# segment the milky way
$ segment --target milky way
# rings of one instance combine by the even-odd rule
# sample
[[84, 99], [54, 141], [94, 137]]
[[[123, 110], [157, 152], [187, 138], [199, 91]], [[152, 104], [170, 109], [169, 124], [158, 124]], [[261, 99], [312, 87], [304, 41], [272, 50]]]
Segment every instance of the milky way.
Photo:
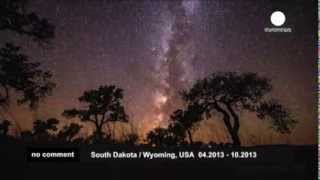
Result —
[[[45, 69], [52, 71], [54, 75], [54, 81], [58, 84], [52, 96], [45, 100], [37, 111], [33, 112], [21, 107], [11, 109], [11, 113], [24, 129], [30, 128], [33, 120], [39, 118], [43, 119], [55, 117], [65, 122], [69, 122], [61, 116], [62, 110], [81, 106], [77, 99], [84, 91], [106, 84], [114, 84], [124, 90], [125, 107], [132, 123], [142, 135], [157, 126], [166, 126], [168, 118], [171, 112], [182, 106], [178, 92], [191, 86], [194, 81], [211, 73], [221, 71], [255, 72], [271, 79], [274, 86], [272, 95], [289, 107], [300, 122], [292, 135], [284, 140], [294, 143], [314, 143], [316, 139], [316, 80], [315, 39], [316, 35], [311, 27], [317, 21], [310, 10], [313, 3], [296, 0], [285, 3], [275, 1], [247, 2], [215, 0], [170, 0], [157, 1], [153, 0], [121, 1], [98, 1], [80, 0], [75, 2], [56, 0], [35, 0], [30, 2], [29, 8], [40, 15], [49, 19], [56, 27], [56, 36], [47, 48], [40, 47], [30, 39], [2, 32], [0, 37], [4, 41], [15, 41], [23, 47], [25, 52], [36, 61], [40, 61]], [[286, 26], [293, 28], [293, 33], [285, 34], [264, 33], [264, 28], [271, 26], [269, 17], [273, 11], [280, 9], [285, 13], [287, 18]], [[263, 122], [257, 121], [250, 116], [243, 119], [242, 133], [259, 138], [263, 137], [276, 139], [267, 134], [260, 134], [267, 131], [268, 127]], [[215, 140], [226, 140], [224, 130], [212, 122], [204, 126], [199, 137]]]
[[168, 5], [167, 8], [168, 13], [163, 20], [163, 26], [161, 38], [161, 49], [157, 49], [153, 50], [157, 53], [157, 61], [155, 64], [155, 80], [159, 82], [159, 87], [155, 92], [154, 96], [155, 114], [153, 128], [159, 125], [168, 119], [168, 115], [177, 107], [177, 103], [179, 99], [178, 95], [179, 91], [186, 88], [188, 84], [194, 80], [192, 62], [195, 56], [195, 49], [192, 35], [193, 25], [193, 17], [198, 9], [200, 4], [199, 1], [176, 1], [176, 2]]

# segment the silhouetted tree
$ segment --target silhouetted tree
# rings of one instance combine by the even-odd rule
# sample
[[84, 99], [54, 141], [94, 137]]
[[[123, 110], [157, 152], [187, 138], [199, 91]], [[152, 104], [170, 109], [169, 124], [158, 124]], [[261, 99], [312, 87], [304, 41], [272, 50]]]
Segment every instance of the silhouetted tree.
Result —
[[3, 120], [0, 124], [0, 134], [3, 135], [7, 135], [9, 130], [9, 126], [12, 124], [7, 120]]
[[[14, 45], [10, 43], [6, 43], [5, 46], [0, 49], [0, 108], [7, 109], [10, 102], [10, 92], [13, 91], [16, 96], [21, 95], [17, 99], [19, 104], [28, 103], [30, 107], [34, 108], [39, 101], [41, 99], [51, 93], [52, 88], [54, 87], [54, 83], [50, 82], [51, 77], [51, 73], [47, 71], [41, 71], [39, 63], [34, 63], [30, 62], [28, 57], [20, 52], [20, 47]], [[53, 25], [49, 23], [47, 19], [41, 18], [33, 12], [29, 12], [26, 7], [28, 0], [0, 0], [0, 31], [3, 31], [15, 33], [19, 35], [23, 35], [28, 37], [39, 43], [48, 43], [50, 39], [54, 38], [54, 31], [55, 29]], [[18, 130], [21, 131], [17, 123], [16, 123]]]
[[147, 140], [148, 144], [152, 145], [153, 146], [159, 147], [166, 146], [168, 143], [172, 138], [168, 129], [164, 128], [155, 128], [154, 130], [150, 131], [147, 135]]
[[34, 133], [33, 133], [34, 135], [41, 134], [45, 134], [49, 133], [50, 129], [51, 131], [55, 131], [57, 130], [57, 126], [59, 123], [60, 122], [56, 119], [52, 118], [49, 119], [45, 121], [41, 120], [36, 120], [34, 123], [34, 128], [33, 126]]
[[93, 90], [85, 91], [83, 95], [79, 99], [80, 102], [85, 104], [87, 108], [81, 109], [75, 109], [65, 110], [63, 113], [64, 116], [71, 118], [78, 117], [81, 121], [86, 122], [91, 122], [95, 126], [95, 130], [94, 134], [97, 141], [100, 142], [103, 140], [105, 134], [103, 130], [104, 125], [107, 125], [108, 131], [108, 135], [110, 138], [111, 129], [108, 123], [110, 122], [114, 122], [118, 121], [127, 122], [127, 116], [124, 109], [122, 101], [123, 97], [123, 90], [116, 87], [112, 85], [111, 86], [105, 85], [107, 86], [101, 86], [97, 89]]
[[74, 141], [79, 141], [79, 139], [75, 139], [75, 137], [80, 131], [82, 127], [81, 125], [74, 123], [69, 124], [71, 125], [66, 125], [58, 132], [57, 137], [58, 141], [61, 142], [70, 143]]
[[[0, 106], [9, 105], [10, 89], [11, 89], [18, 93], [23, 93], [22, 98], [17, 100], [21, 103], [29, 102], [30, 107], [34, 107], [35, 105], [40, 99], [48, 94], [54, 86], [54, 84], [48, 80], [52, 77], [51, 72], [39, 70], [40, 63], [32, 63], [27, 56], [20, 52], [21, 48], [10, 43], [6, 43], [6, 45], [0, 49]], [[26, 11], [27, 0], [2, 0], [0, 3], [0, 31], [9, 31], [30, 37], [39, 42], [46, 42], [54, 37], [54, 26], [45, 19], [38, 17], [35, 13]]]
[[159, 128], [161, 127], [156, 128], [148, 133], [146, 139], [147, 143], [152, 146], [159, 147], [163, 147], [178, 146], [184, 143], [185, 135], [181, 133], [183, 132], [184, 134], [185, 130], [180, 127], [182, 126], [173, 126], [171, 125], [167, 128]]
[[[13, 91], [17, 100], [19, 104], [28, 103], [30, 107], [34, 108], [40, 100], [50, 94], [55, 86], [55, 84], [50, 81], [52, 74], [48, 71], [44, 71], [40, 69], [40, 63], [35, 63], [29, 61], [28, 57], [20, 53], [20, 48], [15, 46], [11, 44], [6, 44], [6, 46], [0, 49], [0, 106], [4, 107], [9, 105], [10, 101], [10, 92]], [[18, 98], [17, 94], [21, 94], [22, 95]]]
[[19, 34], [28, 36], [39, 42], [45, 42], [50, 39], [54, 38], [54, 31], [55, 29], [53, 25], [49, 23], [47, 19], [41, 18], [33, 12], [28, 12], [26, 7], [28, 0], [0, 0], [0, 31], [3, 30], [11, 31]]
[[40, 143], [47, 143], [51, 141], [55, 140], [55, 136], [56, 135], [52, 134], [58, 130], [57, 126], [59, 123], [60, 122], [56, 119], [52, 118], [45, 120], [38, 120], [34, 121], [33, 125], [33, 129], [30, 131], [24, 131], [21, 133], [21, 137], [24, 141]]
[[[229, 72], [225, 73], [214, 73], [204, 79], [197, 81], [189, 91], [184, 91], [182, 94], [184, 101], [188, 104], [195, 104], [204, 108], [199, 112], [205, 116], [197, 116], [189, 120], [195, 123], [199, 122], [199, 117], [204, 118], [202, 117], [210, 118], [215, 115], [220, 114], [222, 115], [224, 123], [233, 141], [234, 145], [242, 145], [239, 136], [240, 121], [239, 112], [245, 110], [255, 114], [262, 119], [268, 118], [272, 120], [273, 127], [280, 133], [290, 133], [290, 130], [296, 122], [285, 108], [275, 100], [267, 100], [266, 96], [272, 89], [272, 87], [269, 80], [265, 78], [257, 76], [255, 73], [240, 73]], [[192, 125], [188, 125], [190, 128]]]
[[[9, 93], [11, 89], [18, 93], [22, 93], [23, 97], [18, 100], [21, 103], [29, 102], [30, 107], [34, 107], [35, 103], [48, 94], [55, 85], [49, 81], [52, 75], [47, 71], [41, 71], [39, 68], [40, 64], [30, 62], [27, 56], [19, 52], [21, 48], [10, 43], [6, 43], [6, 45], [0, 49], [0, 106], [7, 105], [9, 100]], [[2, 0], [0, 3], [0, 31], [9, 31], [30, 37], [39, 42], [46, 42], [54, 37], [54, 26], [45, 19], [41, 18], [33, 12], [28, 12], [26, 8], [28, 0]]]
[[171, 121], [168, 129], [176, 135], [183, 139], [187, 136], [188, 139], [190, 144], [193, 144], [192, 132], [197, 128], [198, 128], [199, 123], [202, 119], [202, 113], [204, 112], [204, 108], [203, 108], [197, 104], [189, 104], [186, 109], [186, 110], [179, 109], [172, 114], [174, 115], [171, 115]]

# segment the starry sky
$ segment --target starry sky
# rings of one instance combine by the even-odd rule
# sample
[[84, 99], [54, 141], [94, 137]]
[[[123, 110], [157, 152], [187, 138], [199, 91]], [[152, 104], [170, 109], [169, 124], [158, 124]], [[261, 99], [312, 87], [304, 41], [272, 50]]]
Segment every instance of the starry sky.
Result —
[[[57, 86], [51, 97], [47, 98], [35, 112], [30, 112], [22, 107], [11, 109], [11, 115], [25, 128], [30, 128], [34, 119], [54, 117], [67, 122], [61, 115], [62, 110], [80, 106], [77, 99], [84, 91], [106, 84], [114, 84], [124, 90], [125, 107], [132, 123], [140, 133], [144, 134], [154, 127], [165, 125], [170, 113], [182, 105], [177, 92], [191, 86], [196, 79], [202, 78], [210, 73], [223, 71], [254, 72], [271, 79], [274, 87], [272, 95], [277, 98], [293, 112], [299, 123], [290, 136], [281, 136], [270, 131], [269, 127], [263, 122], [244, 114], [241, 132], [245, 144], [264, 143], [290, 143], [305, 144], [316, 143], [317, 112], [316, 25], [316, 3], [299, 0], [283, 1], [263, 0], [258, 2], [254, 1], [188, 0], [163, 1], [149, 0], [127, 0], [123, 1], [83, 0], [74, 1], [56, 0], [32, 0], [29, 5], [29, 9], [48, 19], [56, 28], [56, 36], [49, 45], [42, 47], [27, 38], [8, 33], [2, 33], [1, 38], [6, 41], [13, 41], [24, 47], [24, 51], [33, 59], [42, 63], [42, 67], [53, 72]], [[196, 133], [197, 138], [222, 141], [227, 138], [220, 123], [203, 122], [202, 132]], [[280, 9], [288, 18], [283, 26], [292, 28], [292, 33], [265, 33], [264, 28], [271, 27], [270, 14]]]

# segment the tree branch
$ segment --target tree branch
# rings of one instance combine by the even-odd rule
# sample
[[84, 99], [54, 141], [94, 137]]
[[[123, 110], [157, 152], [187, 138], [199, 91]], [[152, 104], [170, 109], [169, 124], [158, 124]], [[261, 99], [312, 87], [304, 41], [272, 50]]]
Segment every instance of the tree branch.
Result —
[[238, 131], [240, 127], [239, 117], [238, 116], [233, 109], [230, 103], [224, 103], [226, 106], [231, 115], [232, 115], [234, 122], [233, 130], [236, 131]]
[[229, 132], [231, 133], [233, 130], [232, 126], [230, 122], [230, 117], [228, 113], [221, 107], [220, 106], [216, 101], [214, 104], [213, 103], [215, 109], [219, 112], [223, 114], [223, 120]]

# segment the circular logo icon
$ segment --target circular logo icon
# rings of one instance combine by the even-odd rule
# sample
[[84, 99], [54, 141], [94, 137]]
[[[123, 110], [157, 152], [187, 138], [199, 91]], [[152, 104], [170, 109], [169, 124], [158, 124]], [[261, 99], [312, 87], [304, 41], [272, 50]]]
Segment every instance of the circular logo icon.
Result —
[[286, 18], [283, 12], [279, 11], [274, 11], [276, 12], [273, 12], [270, 18], [271, 19], [271, 23], [275, 26], [281, 26], [285, 23], [286, 19]]

